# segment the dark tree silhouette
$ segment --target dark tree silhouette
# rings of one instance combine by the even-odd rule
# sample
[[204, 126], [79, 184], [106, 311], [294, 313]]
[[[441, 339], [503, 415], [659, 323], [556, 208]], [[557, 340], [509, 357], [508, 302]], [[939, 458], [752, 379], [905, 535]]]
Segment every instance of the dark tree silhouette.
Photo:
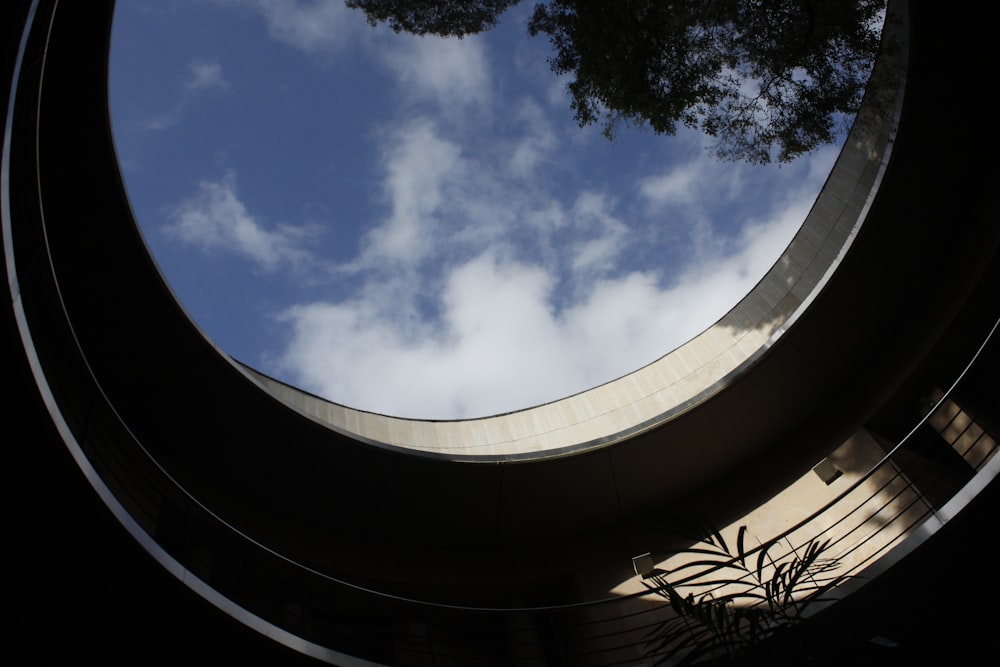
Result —
[[[536, 6], [527, 26], [531, 35], [546, 34], [556, 54], [548, 61], [555, 74], [570, 74], [571, 107], [580, 126], [602, 123], [604, 134], [611, 139], [622, 125], [649, 126], [657, 133], [671, 135], [681, 125], [699, 129], [716, 140], [714, 151], [720, 158], [765, 163], [774, 160], [785, 162], [834, 140], [848, 118], [858, 110], [880, 42], [880, 18], [887, 0], [549, 0]], [[370, 24], [386, 23], [397, 31], [460, 37], [492, 28], [502, 13], [522, 0], [346, 0], [347, 6], [364, 10]]]
[[481, 32], [495, 26], [500, 15], [512, 6], [518, 4], [523, 0], [346, 0], [346, 5], [351, 8], [360, 8], [365, 12], [368, 22], [374, 26], [382, 22], [388, 23], [396, 32], [404, 31], [419, 35], [430, 34], [460, 37]]

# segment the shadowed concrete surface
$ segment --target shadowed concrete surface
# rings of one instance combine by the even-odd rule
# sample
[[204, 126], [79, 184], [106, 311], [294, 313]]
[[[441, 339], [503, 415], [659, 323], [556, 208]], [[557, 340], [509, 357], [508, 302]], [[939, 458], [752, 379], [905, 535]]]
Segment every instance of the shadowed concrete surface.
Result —
[[[107, 665], [125, 664], [171, 665], [182, 664], [321, 665], [244, 627], [193, 594], [143, 552], [93, 495], [54, 433], [39, 431], [44, 415], [35, 397], [21, 392], [7, 417], [13, 433], [30, 432], [32, 437], [7, 448], [7, 507], [8, 603], [15, 618], [8, 631], [8, 651], [69, 665], [91, 658]], [[877, 580], [801, 628], [800, 636], [751, 660], [747, 664], [887, 665], [956, 664], [989, 664], [995, 649], [995, 601], [1000, 590], [1000, 578], [990, 546], [1000, 507], [1000, 486], [995, 481], [975, 502], [920, 549]], [[890, 649], [870, 641], [879, 636], [898, 644]]]
[[[259, 664], [309, 664], [309, 660], [236, 623], [193, 594], [149, 557], [111, 516], [78, 472], [41, 402], [24, 358], [9, 291], [3, 293], [4, 376], [13, 393], [4, 406], [8, 507], [11, 520], [6, 542], [16, 620], [10, 637], [30, 652], [64, 661], [94, 658], [106, 663], [174, 664], [181, 661]], [[899, 327], [917, 332], [906, 349], [893, 348], [894, 332], [876, 327], [880, 310], [890, 307], [874, 299], [852, 312], [873, 315], [851, 323], [855, 349], [869, 350], [864, 364], [852, 363], [905, 394], [907, 374], [931, 373], [937, 364], [950, 368], [962, 360], [944, 360], [949, 349], [969, 350], [961, 332], [978, 331], [996, 315], [1000, 289], [995, 252], [998, 224], [995, 209], [997, 128], [969, 101], [978, 99], [982, 64], [996, 61], [989, 35], [989, 10], [928, 10], [914, 15], [914, 69], [934, 85], [914, 85], [891, 172], [895, 185], [879, 195], [894, 219], [863, 233], [882, 238], [874, 247], [895, 249], [893, 253], [857, 258], [864, 270], [838, 293], [843, 303], [865, 300], [865, 280], [892, 285], [907, 301], [891, 305], [900, 314]], [[818, 664], [903, 664], [951, 659], [974, 664], [976, 650], [989, 648], [988, 614], [974, 612], [974, 600], [991, 600], [1000, 589], [987, 542], [998, 505], [995, 482], [978, 500], [912, 555], [859, 592], [801, 627], [804, 651]], [[833, 426], [843, 437], [868, 416], [876, 420], [881, 396], [859, 391], [834, 401], [816, 420], [851, 412], [850, 424]], [[8, 2], [0, 12], [3, 21], [4, 79], [8, 79], [27, 2]], [[833, 305], [802, 321], [798, 343], [807, 356], [830, 342], [821, 334], [838, 312], [836, 296]], [[507, 487], [511, 520], [531, 514], [532, 504], [518, 505], [518, 491], [546, 481], [546, 465], [510, 468], [526, 482]], [[149, 348], [100, 350], [106, 337], [98, 326], [87, 343], [102, 353], [109, 381], [116, 376], [115, 364], [139, 363]], [[446, 481], [451, 467], [405, 459], [394, 464], [384, 483], [405, 479], [404, 469]], [[962, 280], [939, 275], [928, 246], [941, 248], [940, 266], [959, 267], [963, 248], [973, 263], [993, 262]], [[810, 464], [803, 454], [784, 448], [753, 465], [772, 469], [779, 459], [795, 472]], [[804, 661], [801, 649], [764, 646], [758, 661], [768, 665], [786, 655], [789, 665]], [[126, 407], [169, 404], [170, 396], [130, 395], [121, 388], [117, 399]], [[502, 523], [478, 527], [477, 546], [504, 540]], [[146, 408], [144, 432], [157, 433], [157, 420], [176, 420], [176, 414]], [[588, 520], [609, 520], [595, 484]], [[133, 261], [110, 248], [85, 260], [93, 263]], [[234, 454], [223, 449], [205, 464], [223, 472]], [[394, 457], [359, 449], [351, 454], [359, 464]], [[406, 497], [389, 495], [380, 500], [388, 510], [406, 511]], [[85, 137], [98, 151], [107, 138], [89, 125]], [[190, 470], [190, 484], [210, 494], [208, 478]], [[340, 507], [328, 515], [344, 522], [362, 522]], [[864, 388], [864, 375], [845, 379], [844, 389]], [[73, 210], [76, 200], [52, 204], [52, 211]], [[462, 536], [447, 534], [447, 542], [460, 549]], [[935, 61], [946, 51], [950, 57], [944, 71]], [[880, 636], [897, 646], [887, 647], [869, 641]], [[968, 295], [969, 280], [980, 282], [978, 291]], [[470, 475], [469, 493], [476, 493], [475, 475]], [[484, 479], [496, 480], [495, 471], [483, 470]], [[733, 495], [740, 485], [734, 480], [726, 486]], [[962, 243], [939, 243], [964, 234]], [[951, 294], [961, 294], [960, 303], [951, 304]], [[382, 540], [391, 547], [392, 530]], [[139, 292], [136, 303], [152, 296]], [[560, 463], [573, 471], [574, 460]]]

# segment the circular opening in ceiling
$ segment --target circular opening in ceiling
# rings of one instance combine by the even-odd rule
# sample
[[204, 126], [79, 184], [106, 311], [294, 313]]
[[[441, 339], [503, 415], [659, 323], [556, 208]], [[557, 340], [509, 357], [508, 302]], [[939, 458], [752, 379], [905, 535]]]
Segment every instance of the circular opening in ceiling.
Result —
[[531, 4], [513, 7], [494, 30], [464, 39], [419, 38], [366, 25], [362, 12], [345, 8], [340, 0], [314, 3], [200, 2], [156, 3], [120, 0], [116, 8], [110, 67], [111, 113], [124, 180], [147, 243], [176, 295], [205, 333], [232, 356], [273, 377], [338, 403], [378, 413], [429, 419], [470, 418], [522, 409], [601, 385], [650, 363], [715, 323], [758, 283], [779, 257], [805, 218], [840, 149], [830, 145], [790, 164], [761, 166], [717, 160], [706, 150], [707, 138], [682, 128], [674, 138], [628, 129], [609, 142], [597, 127], [578, 128], [570, 109], [565, 80], [551, 74], [547, 41], [524, 30]]

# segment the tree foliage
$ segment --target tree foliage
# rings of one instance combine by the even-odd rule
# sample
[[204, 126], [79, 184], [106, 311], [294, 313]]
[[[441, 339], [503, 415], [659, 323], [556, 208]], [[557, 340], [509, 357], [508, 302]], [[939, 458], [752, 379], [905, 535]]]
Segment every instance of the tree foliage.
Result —
[[374, 26], [380, 23], [387, 23], [395, 32], [407, 32], [419, 35], [429, 34], [460, 37], [481, 32], [495, 26], [500, 15], [513, 5], [520, 4], [520, 0], [346, 0], [347, 7], [364, 10], [369, 24]]
[[[680, 125], [699, 129], [716, 140], [715, 151], [721, 158], [754, 162], [788, 161], [836, 138], [841, 120], [857, 112], [880, 42], [880, 19], [886, 0], [551, 0], [536, 5], [527, 26], [531, 35], [547, 34], [555, 53], [548, 61], [555, 74], [572, 76], [568, 85], [574, 117], [581, 126], [600, 124], [610, 139], [622, 125], [648, 126], [660, 134], [673, 135]], [[493, 27], [502, 13], [522, 0], [347, 0], [347, 5], [364, 10], [370, 23], [386, 22], [397, 31], [462, 37]]]

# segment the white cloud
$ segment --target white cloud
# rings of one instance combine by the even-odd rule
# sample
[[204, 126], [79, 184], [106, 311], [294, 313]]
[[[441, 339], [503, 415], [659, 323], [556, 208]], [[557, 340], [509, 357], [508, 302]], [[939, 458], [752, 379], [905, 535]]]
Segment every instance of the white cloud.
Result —
[[[291, 336], [275, 368], [306, 388], [344, 403], [400, 416], [431, 418], [459, 418], [499, 413], [558, 398], [610, 380], [658, 358], [716, 321], [750, 290], [775, 259], [775, 248], [786, 244], [807, 212], [812, 196], [803, 194], [749, 225], [733, 251], [690, 267], [667, 288], [655, 272], [633, 270], [614, 276], [585, 278], [571, 301], [560, 308], [557, 286], [561, 276], [559, 267], [518, 259], [508, 252], [492, 249], [461, 263], [445, 266], [439, 286], [429, 294], [440, 312], [436, 321], [414, 318], [414, 310], [397, 300], [400, 294], [371, 289], [358, 299], [301, 304], [282, 314]], [[590, 206], [603, 212], [599, 198], [587, 197]]]
[[388, 35], [379, 45], [379, 53], [396, 78], [405, 95], [413, 101], [430, 102], [448, 115], [453, 116], [463, 107], [472, 105], [481, 110], [488, 104], [490, 96], [489, 66], [484, 39], [478, 36], [470, 36], [462, 39], [428, 36], [420, 37], [401, 33]]
[[261, 269], [272, 271], [280, 267], [299, 270], [316, 264], [316, 259], [307, 248], [310, 240], [316, 233], [315, 229], [302, 226], [280, 225], [272, 229], [265, 228], [260, 221], [250, 214], [238, 196], [234, 176], [230, 173], [220, 181], [200, 181], [196, 195], [183, 201], [169, 213], [172, 223], [163, 228], [164, 233], [183, 242], [191, 244], [207, 252], [220, 250], [236, 254], [251, 260]]
[[210, 91], [226, 91], [229, 85], [224, 77], [221, 64], [216, 61], [196, 60], [189, 63], [187, 76], [183, 84], [183, 91], [176, 105], [170, 110], [148, 119], [144, 124], [147, 130], [163, 130], [176, 125], [180, 122], [189, 105], [199, 96]]
[[696, 200], [699, 187], [699, 179], [704, 178], [704, 168], [695, 162], [694, 164], [686, 164], [659, 175], [645, 178], [640, 184], [640, 193], [655, 204], [661, 204], [665, 202], [678, 203], [690, 203]]
[[390, 215], [368, 234], [361, 263], [366, 266], [388, 260], [411, 266], [423, 259], [432, 248], [446, 181], [454, 176], [460, 157], [460, 147], [439, 137], [430, 121], [418, 119], [392, 133], [383, 159], [385, 172], [383, 192], [390, 209]]
[[421, 115], [381, 136], [380, 148], [382, 204], [389, 210], [364, 236], [362, 253], [350, 269], [377, 269], [389, 261], [393, 268], [415, 269], [425, 262], [439, 263], [442, 256], [454, 263], [480, 253], [491, 245], [523, 242], [525, 233], [552, 234], [551, 221], [565, 218], [559, 203], [524, 182], [524, 174], [512, 167], [509, 158], [520, 142], [502, 138], [478, 144], [467, 141], [466, 133], [475, 133], [480, 128], [466, 127], [464, 131]]
[[215, 61], [195, 61], [189, 64], [189, 76], [185, 84], [185, 90], [193, 93], [208, 90], [226, 90], [229, 84], [223, 76], [221, 64]]
[[603, 273], [612, 270], [618, 266], [617, 259], [623, 247], [624, 240], [629, 228], [612, 214], [613, 205], [605, 196], [592, 192], [584, 192], [577, 199], [573, 208], [573, 224], [581, 231], [589, 232], [573, 243], [572, 269], [574, 273], [589, 272]]
[[[721, 162], [701, 150], [695, 159], [675, 166], [661, 173], [643, 178], [639, 184], [639, 194], [654, 207], [675, 206], [718, 202], [722, 198], [731, 198], [738, 193], [744, 165]], [[673, 137], [669, 140], [682, 140], [682, 137]]]
[[531, 177], [539, 166], [549, 159], [557, 145], [557, 140], [548, 117], [536, 100], [526, 97], [517, 102], [515, 117], [524, 132], [516, 139], [506, 167], [514, 177], [525, 179]]
[[213, 0], [217, 5], [241, 7], [260, 14], [265, 20], [269, 34], [275, 39], [307, 53], [329, 52], [344, 47], [353, 31], [365, 25], [363, 15], [358, 11], [352, 11], [345, 6], [343, 0]]
[[[525, 400], [544, 400], [571, 381], [572, 367], [553, 367], [553, 361], [563, 361], [556, 348], [560, 345], [559, 327], [546, 303], [552, 287], [551, 277], [538, 267], [529, 267], [487, 253], [451, 270], [439, 296], [443, 312], [440, 326], [414, 326], [411, 319], [395, 316], [395, 304], [371, 299], [334, 303], [314, 303], [290, 308], [283, 316], [292, 328], [292, 340], [279, 362], [303, 384], [329, 396], [350, 397], [350, 402], [373, 410], [422, 417], [484, 414], [509, 405], [523, 406]], [[543, 377], [536, 370], [541, 367], [551, 371]]]

